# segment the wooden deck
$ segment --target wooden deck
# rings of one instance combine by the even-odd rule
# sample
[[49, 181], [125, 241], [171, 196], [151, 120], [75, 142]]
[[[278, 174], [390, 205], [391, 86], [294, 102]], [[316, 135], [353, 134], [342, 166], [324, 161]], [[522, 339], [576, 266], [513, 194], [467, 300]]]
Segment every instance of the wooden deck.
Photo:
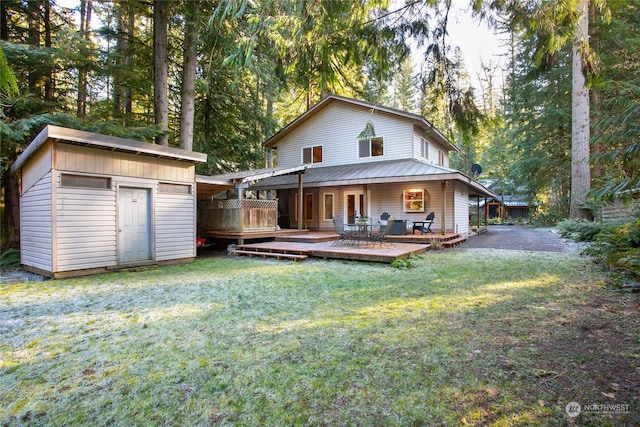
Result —
[[241, 255], [268, 257], [269, 256], [286, 258], [286, 255], [295, 255], [328, 259], [337, 259], [391, 263], [397, 258], [403, 259], [412, 254], [423, 253], [428, 249], [428, 245], [421, 244], [399, 243], [368, 245], [350, 246], [339, 243], [327, 242], [299, 242], [274, 241], [270, 242], [263, 242], [240, 245], [236, 247]]
[[[352, 246], [334, 242], [340, 237], [336, 233], [329, 231], [316, 231], [288, 229], [270, 232], [246, 232], [242, 233], [226, 232], [213, 232], [199, 233], [204, 237], [239, 241], [234, 250], [230, 250], [230, 254], [265, 258], [270, 257], [281, 259], [303, 260], [309, 257], [314, 257], [328, 259], [339, 259], [390, 263], [397, 258], [403, 260], [411, 254], [420, 254], [430, 249], [433, 240], [441, 242], [441, 246], [446, 248], [456, 246], [467, 239], [455, 233], [437, 234], [412, 234], [387, 236], [387, 244], [364, 244]], [[257, 240], [253, 242], [244, 241]]]
[[200, 231], [198, 234], [199, 237], [216, 239], [232, 240], [236, 240], [239, 244], [243, 244], [245, 240], [250, 240], [267, 239], [272, 238], [276, 239], [283, 236], [299, 236], [309, 232], [308, 230], [288, 229], [281, 229], [283, 230], [265, 231], [237, 232], [231, 231]]

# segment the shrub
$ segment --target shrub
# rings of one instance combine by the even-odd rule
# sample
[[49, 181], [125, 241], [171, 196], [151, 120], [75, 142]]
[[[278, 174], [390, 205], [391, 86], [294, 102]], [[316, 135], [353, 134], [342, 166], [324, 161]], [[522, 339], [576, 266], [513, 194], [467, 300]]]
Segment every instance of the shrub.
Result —
[[610, 224], [602, 229], [594, 238], [594, 243], [586, 252], [599, 258], [608, 264], [611, 269], [618, 270], [622, 270], [630, 273], [636, 278], [640, 278], [640, 218], [625, 224]]
[[409, 269], [417, 267], [416, 261], [424, 259], [424, 255], [418, 255], [410, 254], [407, 258], [403, 259], [398, 258], [394, 259], [391, 265], [393, 268], [400, 269]]
[[583, 220], [575, 220], [570, 219], [559, 222], [556, 226], [561, 237], [570, 238], [575, 241], [590, 242], [594, 241], [595, 236], [609, 226], [604, 223], [600, 223]]
[[0, 270], [6, 270], [19, 267], [20, 265], [20, 254], [19, 250], [15, 249], [8, 249], [0, 255]]
[[537, 211], [530, 217], [530, 224], [536, 227], [541, 227], [552, 226], [567, 218], [569, 214], [569, 198], [564, 198], [556, 202], [550, 203], [542, 203]]

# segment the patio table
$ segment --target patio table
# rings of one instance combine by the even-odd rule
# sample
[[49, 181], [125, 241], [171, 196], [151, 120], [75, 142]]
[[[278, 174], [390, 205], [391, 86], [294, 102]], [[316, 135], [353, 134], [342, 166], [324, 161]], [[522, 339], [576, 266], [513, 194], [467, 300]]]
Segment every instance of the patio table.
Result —
[[357, 243], [358, 247], [361, 241], [365, 244], [374, 244], [375, 242], [373, 237], [375, 229], [380, 228], [381, 224], [361, 223], [356, 223], [352, 224], [347, 224], [347, 226], [353, 231], [352, 235]]

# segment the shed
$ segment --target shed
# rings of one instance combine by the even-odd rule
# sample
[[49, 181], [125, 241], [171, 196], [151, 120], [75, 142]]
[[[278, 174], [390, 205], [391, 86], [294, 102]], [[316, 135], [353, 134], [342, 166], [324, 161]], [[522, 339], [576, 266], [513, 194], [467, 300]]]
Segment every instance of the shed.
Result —
[[107, 270], [148, 265], [192, 261], [196, 255], [196, 217], [197, 195], [195, 172], [195, 165], [206, 160], [206, 154], [49, 125], [42, 130], [11, 167], [12, 172], [20, 174], [20, 223], [21, 263], [25, 269], [53, 278], [89, 274]]

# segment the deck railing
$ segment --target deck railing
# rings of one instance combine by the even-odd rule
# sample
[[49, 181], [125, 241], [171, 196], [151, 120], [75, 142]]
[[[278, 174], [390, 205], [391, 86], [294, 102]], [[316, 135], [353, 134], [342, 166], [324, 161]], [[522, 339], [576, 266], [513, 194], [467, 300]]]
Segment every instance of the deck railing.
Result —
[[199, 202], [198, 209], [198, 217], [199, 227], [201, 230], [245, 232], [252, 231], [275, 231], [277, 226], [277, 214], [278, 204], [277, 200], [262, 200], [244, 199], [242, 200], [234, 199], [232, 200], [216, 200]]

